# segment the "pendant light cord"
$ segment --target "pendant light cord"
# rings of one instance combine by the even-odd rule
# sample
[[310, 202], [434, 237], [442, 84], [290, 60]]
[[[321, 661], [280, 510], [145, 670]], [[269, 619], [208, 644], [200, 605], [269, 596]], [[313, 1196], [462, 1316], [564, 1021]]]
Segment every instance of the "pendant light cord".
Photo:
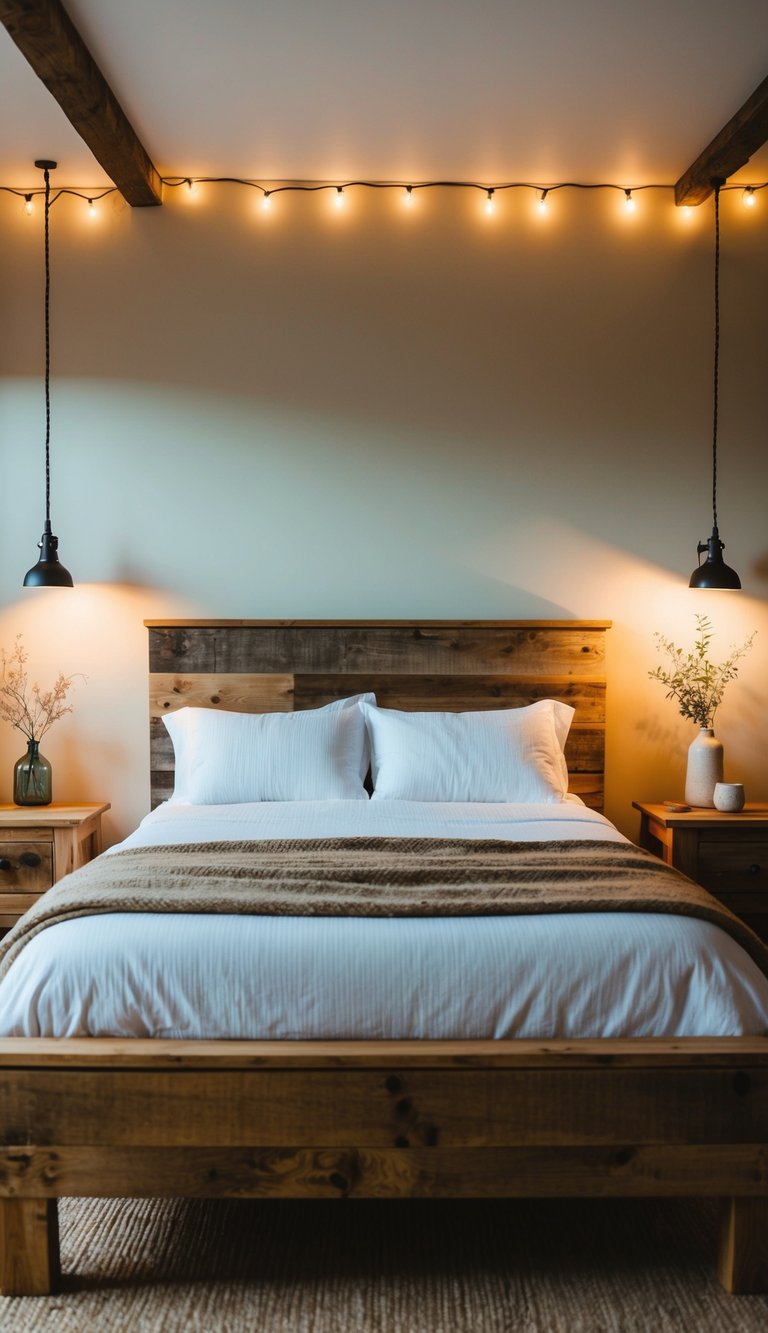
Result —
[[715, 243], [714, 286], [714, 328], [715, 334], [714, 345], [713, 394], [713, 427], [712, 448], [713, 468], [712, 485], [713, 529], [717, 533], [717, 448], [719, 393], [719, 364], [720, 318], [719, 272], [720, 266], [720, 229], [719, 200], [721, 181], [715, 181], [714, 187]]
[[46, 526], [50, 526], [50, 322], [50, 270], [49, 237], [50, 177], [47, 167], [44, 171], [45, 193], [44, 228], [45, 278], [45, 295], [44, 299], [45, 311], [44, 319], [45, 329], [45, 409], [46, 422], [45, 445], [45, 502]]

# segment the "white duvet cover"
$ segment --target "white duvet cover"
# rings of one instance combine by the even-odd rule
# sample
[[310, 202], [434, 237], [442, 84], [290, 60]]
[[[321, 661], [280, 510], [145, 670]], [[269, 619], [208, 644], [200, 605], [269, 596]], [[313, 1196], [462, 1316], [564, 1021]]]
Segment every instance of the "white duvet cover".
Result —
[[[362, 919], [115, 913], [67, 922], [46, 929], [25, 948], [0, 987], [0, 1035], [298, 1039], [553, 1038], [759, 1034], [768, 1031], [768, 980], [735, 941], [713, 924], [682, 917], [616, 912], [514, 917]], [[559, 805], [531, 806], [344, 801], [198, 807], [166, 804], [146, 818], [121, 847], [264, 838], [360, 836], [423, 836], [517, 840], [625, 839], [609, 822], [573, 798]]]

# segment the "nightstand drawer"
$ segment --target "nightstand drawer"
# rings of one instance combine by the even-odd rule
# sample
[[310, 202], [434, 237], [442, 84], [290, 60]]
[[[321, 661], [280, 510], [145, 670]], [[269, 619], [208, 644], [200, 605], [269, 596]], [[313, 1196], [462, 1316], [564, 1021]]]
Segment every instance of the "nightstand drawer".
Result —
[[53, 884], [53, 845], [51, 841], [0, 841], [0, 894], [11, 892], [40, 894]]
[[724, 893], [743, 895], [768, 894], [768, 839], [754, 837], [748, 840], [700, 840], [698, 852], [698, 881], [706, 888], [719, 896]]

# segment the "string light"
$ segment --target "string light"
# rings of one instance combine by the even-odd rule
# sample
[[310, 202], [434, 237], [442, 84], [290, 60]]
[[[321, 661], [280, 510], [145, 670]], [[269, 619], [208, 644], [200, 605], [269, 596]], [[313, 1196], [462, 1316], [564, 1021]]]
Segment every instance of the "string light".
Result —
[[95, 219], [97, 215], [97, 210], [93, 198], [88, 198], [88, 207], [89, 215], [91, 219]]
[[[532, 191], [536, 197], [535, 207], [542, 216], [548, 211], [551, 193], [560, 190], [612, 190], [622, 194], [624, 206], [628, 214], [636, 211], [636, 194], [642, 190], [654, 190], [672, 194], [674, 185], [651, 182], [628, 188], [612, 182], [592, 182], [562, 181], [543, 186], [539, 183], [524, 181], [505, 182], [491, 187], [472, 180], [428, 180], [415, 183], [368, 180], [349, 180], [342, 183], [289, 181], [267, 188], [259, 181], [245, 178], [172, 176], [162, 178], [162, 184], [169, 189], [186, 187], [185, 192], [189, 197], [195, 196], [202, 183], [232, 184], [256, 190], [260, 193], [262, 208], [269, 209], [276, 194], [285, 193], [333, 192], [335, 206], [341, 210], [346, 204], [346, 192], [351, 188], [378, 190], [396, 189], [401, 192], [404, 206], [413, 206], [416, 191], [426, 189], [481, 190], [485, 195], [485, 213], [490, 216], [495, 212], [496, 197], [500, 191]], [[64, 194], [84, 201], [93, 216], [95, 204], [106, 195], [119, 192], [113, 185], [95, 193], [65, 186], [51, 193], [51, 203]], [[756, 205], [758, 192], [768, 187], [768, 181], [744, 187], [737, 185], [723, 186], [721, 191], [740, 190], [743, 204], [752, 208]], [[0, 193], [9, 193], [22, 199], [25, 214], [32, 214], [34, 196], [41, 192], [0, 185]], [[676, 210], [686, 217], [690, 217], [698, 211], [685, 205]]]

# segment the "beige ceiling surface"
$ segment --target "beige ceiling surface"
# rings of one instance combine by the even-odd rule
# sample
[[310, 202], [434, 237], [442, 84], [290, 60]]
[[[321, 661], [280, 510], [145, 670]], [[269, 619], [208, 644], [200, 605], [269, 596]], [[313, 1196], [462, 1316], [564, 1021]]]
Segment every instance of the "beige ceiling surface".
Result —
[[[249, 0], [65, 0], [65, 5], [161, 174], [232, 175], [258, 179], [446, 179], [673, 183], [768, 73], [768, 2], [761, 0]], [[0, 28], [0, 184], [36, 184], [33, 160], [42, 156], [58, 159], [57, 184], [98, 185], [107, 178], [5, 31]], [[768, 175], [768, 155], [764, 149], [741, 175], [757, 182]]]

